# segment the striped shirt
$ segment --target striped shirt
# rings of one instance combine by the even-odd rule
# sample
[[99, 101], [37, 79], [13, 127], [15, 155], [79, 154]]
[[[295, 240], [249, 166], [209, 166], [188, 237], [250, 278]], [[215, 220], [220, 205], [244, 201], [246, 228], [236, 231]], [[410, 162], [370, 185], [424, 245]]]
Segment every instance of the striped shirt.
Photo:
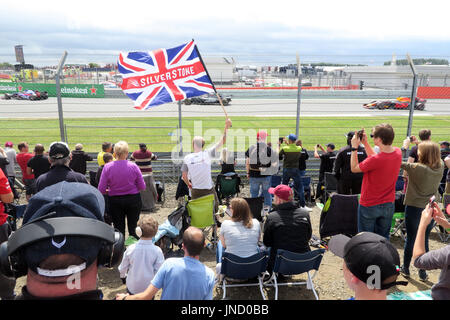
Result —
[[156, 155], [152, 154], [153, 153], [147, 150], [144, 153], [142, 150], [138, 150], [134, 152], [133, 153], [131, 157], [131, 161], [135, 161], [135, 162], [138, 166], [143, 174], [150, 174], [152, 173], [152, 169], [151, 160], [155, 160], [157, 159]]

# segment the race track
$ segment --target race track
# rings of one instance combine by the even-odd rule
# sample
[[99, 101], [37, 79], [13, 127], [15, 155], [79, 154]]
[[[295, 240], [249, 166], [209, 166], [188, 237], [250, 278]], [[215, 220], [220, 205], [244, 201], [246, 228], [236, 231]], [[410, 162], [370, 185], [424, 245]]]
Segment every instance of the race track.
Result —
[[[178, 105], [173, 103], [157, 106], [145, 111], [133, 109], [132, 101], [127, 99], [98, 99], [62, 98], [64, 118], [132, 117], [178, 117]], [[301, 103], [301, 116], [325, 117], [330, 116], [404, 116], [409, 115], [409, 110], [368, 110], [363, 108], [363, 104], [370, 101], [362, 99], [303, 99]], [[230, 117], [237, 116], [286, 117], [296, 116], [297, 103], [296, 99], [233, 99], [230, 105], [225, 107]], [[50, 98], [43, 101], [32, 101], [0, 100], [0, 119], [17, 118], [58, 118], [57, 98]], [[225, 116], [220, 105], [182, 105], [182, 117], [200, 117]], [[450, 115], [450, 100], [428, 100], [424, 111], [415, 111], [414, 116], [433, 116]]]

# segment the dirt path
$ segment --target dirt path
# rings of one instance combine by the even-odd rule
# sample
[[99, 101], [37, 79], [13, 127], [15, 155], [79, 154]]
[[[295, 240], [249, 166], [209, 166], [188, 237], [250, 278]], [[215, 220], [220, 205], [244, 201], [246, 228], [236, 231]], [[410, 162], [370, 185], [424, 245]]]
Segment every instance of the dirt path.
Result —
[[[344, 300], [350, 298], [352, 293], [348, 288], [343, 278], [342, 267], [342, 259], [335, 256], [330, 252], [325, 252], [321, 265], [314, 281], [316, 290], [320, 299], [331, 300]], [[98, 287], [104, 292], [104, 299], [114, 299], [116, 293], [122, 293], [126, 292], [126, 286], [122, 284], [117, 268], [111, 269], [104, 268], [99, 270], [99, 276]], [[402, 286], [391, 288], [388, 293], [398, 291], [411, 292], [430, 289], [433, 284], [436, 283], [440, 273], [439, 271], [428, 271], [429, 279], [426, 283], [419, 280], [417, 269], [415, 269], [412, 265], [410, 269], [411, 275], [408, 286]], [[162, 205], [158, 205], [158, 210], [153, 213], [141, 213], [144, 214], [153, 214], [159, 223], [163, 223], [171, 212], [176, 208], [177, 204], [174, 198], [176, 189], [176, 185], [172, 184], [166, 184], [166, 202]], [[282, 287], [279, 291], [279, 300], [305, 300], [316, 299], [311, 291], [306, 289], [306, 286], [294, 286], [290, 287]], [[227, 298], [241, 300], [261, 300], [262, 298], [258, 287], [244, 287], [240, 288], [231, 288], [227, 289]], [[215, 254], [206, 249], [201, 254], [200, 260], [213, 270], [215, 270]], [[319, 236], [319, 228], [320, 210], [318, 207], [314, 207], [310, 215], [313, 228], [313, 234]], [[446, 246], [440, 240], [435, 230], [433, 230], [430, 236], [430, 250], [436, 249]], [[392, 237], [391, 241], [398, 250], [402, 261], [403, 259], [403, 249], [404, 241], [398, 237]], [[25, 285], [26, 279], [23, 277], [18, 279], [15, 290], [18, 294], [22, 286]], [[222, 299], [222, 290], [216, 286], [214, 293], [214, 299]], [[274, 299], [274, 290], [271, 288], [265, 289], [266, 294], [270, 299]], [[241, 191], [241, 196], [248, 196], [250, 191], [247, 184]], [[306, 280], [306, 275], [294, 276], [294, 279], [299, 279]], [[159, 299], [161, 292], [157, 292], [156, 299]], [[405, 280], [401, 275], [398, 280]]]

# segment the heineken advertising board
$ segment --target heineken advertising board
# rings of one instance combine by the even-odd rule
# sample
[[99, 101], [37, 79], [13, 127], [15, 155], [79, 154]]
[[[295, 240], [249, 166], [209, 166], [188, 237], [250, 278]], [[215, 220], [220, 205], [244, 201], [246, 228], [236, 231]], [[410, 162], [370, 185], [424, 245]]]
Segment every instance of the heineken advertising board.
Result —
[[[91, 98], [105, 98], [104, 85], [80, 84], [61, 84], [61, 97]], [[12, 93], [21, 91], [30, 90], [47, 91], [49, 97], [56, 97], [56, 84], [29, 83], [0, 82], [0, 93]]]

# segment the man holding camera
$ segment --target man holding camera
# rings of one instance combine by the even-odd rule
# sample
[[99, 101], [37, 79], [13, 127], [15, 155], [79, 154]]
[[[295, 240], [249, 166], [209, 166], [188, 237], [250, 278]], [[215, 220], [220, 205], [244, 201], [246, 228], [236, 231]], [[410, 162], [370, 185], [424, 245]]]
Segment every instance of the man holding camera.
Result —
[[[388, 239], [393, 215], [394, 214], [395, 186], [399, 172], [402, 159], [401, 149], [391, 146], [395, 136], [393, 128], [390, 124], [381, 124], [374, 127], [370, 135], [374, 142], [374, 144], [380, 148], [380, 153], [376, 154], [368, 142], [366, 133], [363, 130], [356, 132], [351, 141], [351, 171], [354, 173], [364, 172], [363, 178], [360, 201], [358, 209], [358, 232], [366, 231], [376, 233]], [[359, 164], [357, 150], [362, 141], [368, 157]]]

